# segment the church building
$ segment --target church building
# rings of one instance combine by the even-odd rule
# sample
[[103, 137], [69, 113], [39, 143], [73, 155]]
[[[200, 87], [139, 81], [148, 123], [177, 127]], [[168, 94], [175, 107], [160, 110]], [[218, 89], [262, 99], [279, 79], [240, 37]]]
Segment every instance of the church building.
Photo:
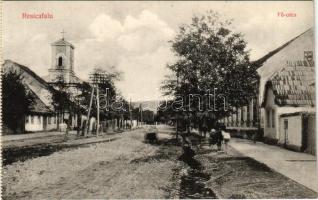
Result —
[[[53, 90], [60, 90], [59, 85], [61, 84], [67, 87], [62, 88], [71, 94], [72, 99], [74, 102], [74, 97], [80, 93], [77, 88], [78, 84], [84, 83], [75, 75], [74, 68], [74, 47], [72, 44], [65, 40], [63, 35], [61, 39], [51, 44], [52, 52], [51, 65], [48, 70], [49, 74], [43, 77], [40, 77], [30, 69], [32, 68], [7, 59], [2, 65], [4, 73], [8, 73], [11, 71], [21, 75], [23, 84], [25, 85], [26, 90], [34, 96], [34, 99], [31, 105], [30, 112], [25, 114], [25, 122], [18, 128], [23, 132], [27, 132], [42, 131], [55, 130], [59, 128], [59, 124], [63, 123], [63, 116], [58, 116], [54, 109], [52, 96]], [[73, 116], [71, 127], [77, 127], [77, 116]], [[6, 132], [10, 133], [10, 129]]]

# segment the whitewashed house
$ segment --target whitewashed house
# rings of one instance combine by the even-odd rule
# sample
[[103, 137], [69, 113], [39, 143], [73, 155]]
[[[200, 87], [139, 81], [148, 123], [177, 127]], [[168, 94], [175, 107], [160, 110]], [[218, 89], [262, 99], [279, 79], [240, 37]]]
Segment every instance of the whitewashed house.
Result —
[[264, 135], [265, 141], [269, 143], [280, 144], [291, 149], [313, 153], [315, 152], [315, 145], [308, 138], [315, 138], [316, 132], [315, 124], [313, 118], [315, 118], [315, 72], [313, 56], [314, 54], [314, 32], [312, 28], [302, 34], [294, 38], [277, 49], [260, 59], [262, 63], [261, 67], [257, 70], [260, 76], [259, 93], [259, 101], [262, 107], [261, 112], [262, 123], [264, 128]]
[[262, 106], [265, 111], [265, 117], [264, 136], [276, 143], [281, 144], [289, 148], [300, 151], [306, 151], [308, 146], [310, 146], [309, 152], [315, 152], [313, 141], [308, 138], [314, 138], [316, 133], [315, 130], [315, 119], [315, 86], [312, 84], [315, 80], [315, 71], [313, 63], [303, 60], [304, 61], [287, 62], [285, 67], [270, 77], [265, 86], [264, 95]]
[[58, 123], [57, 125], [57, 120], [52, 103], [52, 95], [50, 86], [46, 82], [27, 67], [23, 65], [17, 63], [10, 60], [6, 60], [2, 67], [5, 74], [10, 71], [15, 73], [21, 75], [22, 79], [22, 83], [23, 83], [27, 91], [32, 95], [33, 99], [30, 106], [30, 113], [26, 113], [24, 127], [21, 129], [27, 132], [40, 131], [49, 130], [53, 130], [57, 129]]

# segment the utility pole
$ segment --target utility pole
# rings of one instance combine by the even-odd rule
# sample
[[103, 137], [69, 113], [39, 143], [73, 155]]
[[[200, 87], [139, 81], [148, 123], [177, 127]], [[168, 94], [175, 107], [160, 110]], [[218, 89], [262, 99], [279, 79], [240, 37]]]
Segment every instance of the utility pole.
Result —
[[139, 107], [140, 115], [140, 119], [141, 125], [143, 120], [142, 111], [142, 107], [141, 102]]
[[92, 106], [94, 94], [94, 87], [93, 85], [92, 89], [90, 101], [89, 106], [87, 117], [86, 129], [84, 133], [85, 138], [88, 134], [89, 132], [89, 128], [90, 122], [89, 124], [90, 120], [89, 121], [90, 117], [90, 114]]
[[92, 107], [94, 95], [95, 89], [96, 91], [96, 105], [97, 109], [96, 118], [97, 122], [96, 127], [96, 136], [100, 135], [99, 134], [100, 124], [100, 102], [99, 85], [102, 83], [107, 79], [107, 75], [103, 73], [93, 72], [95, 73], [90, 74], [90, 81], [92, 85], [92, 91], [90, 101], [87, 118], [88, 126], [87, 124], [87, 129], [86, 133], [88, 134], [89, 130], [89, 119]]
[[96, 92], [97, 96], [96, 94], [97, 98], [96, 96], [97, 106], [97, 123], [96, 136], [100, 135], [99, 134], [100, 124], [100, 104], [99, 97], [100, 99], [99, 94], [99, 88], [97, 85], [96, 90]]
[[132, 119], [132, 115], [131, 104], [131, 100], [130, 98], [129, 105], [129, 109], [130, 119], [130, 123], [132, 129], [133, 124]]

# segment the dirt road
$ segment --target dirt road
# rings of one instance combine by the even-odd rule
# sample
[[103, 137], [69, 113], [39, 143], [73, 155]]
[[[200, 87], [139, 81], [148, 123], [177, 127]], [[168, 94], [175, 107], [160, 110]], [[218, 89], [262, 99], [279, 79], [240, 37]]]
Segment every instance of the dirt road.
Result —
[[308, 189], [277, 173], [265, 166], [247, 157], [243, 157], [233, 149], [229, 149], [225, 152], [216, 152], [204, 145], [195, 149], [196, 157], [188, 159], [182, 159], [182, 148], [172, 138], [171, 130], [162, 126], [159, 130], [159, 144], [152, 145], [143, 143], [144, 131], [140, 129], [126, 133], [119, 134], [116, 140], [109, 142], [92, 144], [78, 148], [65, 151], [59, 151], [47, 156], [42, 156], [21, 162], [17, 162], [5, 166], [3, 172], [3, 199], [48, 199], [119, 198], [252, 198], [316, 198], [317, 194]]

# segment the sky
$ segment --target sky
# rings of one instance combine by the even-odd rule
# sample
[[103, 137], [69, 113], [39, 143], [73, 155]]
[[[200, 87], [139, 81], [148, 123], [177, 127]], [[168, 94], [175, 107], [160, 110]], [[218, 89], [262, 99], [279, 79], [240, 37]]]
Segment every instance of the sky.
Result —
[[[177, 59], [171, 49], [171, 45], [168, 41], [173, 40], [179, 30], [179, 25], [190, 23], [193, 16], [203, 14], [210, 9], [219, 12], [224, 19], [233, 19], [233, 29], [244, 34], [244, 38], [247, 42], [251, 60], [257, 59], [313, 26], [313, 1], [307, 1], [299, 2], [295, 1], [283, 2], [237, 1], [200, 1], [196, 2], [188, 1], [163, 1], [159, 2], [153, 1], [138, 2], [134, 1], [104, 2], [87, 2], [83, 1], [77, 2], [56, 2], [52, 1], [46, 2], [18, 2], [4, 1], [3, 6], [3, 58], [12, 60], [27, 66], [41, 76], [46, 76], [51, 65], [51, 43], [61, 38], [61, 31], [65, 31], [65, 39], [75, 46], [74, 70], [77, 76], [84, 80], [88, 79], [89, 74], [96, 66], [110, 71], [114, 68], [122, 73], [122, 79], [115, 84], [123, 96], [128, 100], [137, 101], [163, 99], [160, 88], [164, 75], [169, 74], [166, 64], [173, 62]], [[22, 19], [22, 13], [34, 14], [49, 13], [53, 15], [53, 19]], [[279, 17], [277, 12], [290, 13], [295, 13], [297, 17]]]

